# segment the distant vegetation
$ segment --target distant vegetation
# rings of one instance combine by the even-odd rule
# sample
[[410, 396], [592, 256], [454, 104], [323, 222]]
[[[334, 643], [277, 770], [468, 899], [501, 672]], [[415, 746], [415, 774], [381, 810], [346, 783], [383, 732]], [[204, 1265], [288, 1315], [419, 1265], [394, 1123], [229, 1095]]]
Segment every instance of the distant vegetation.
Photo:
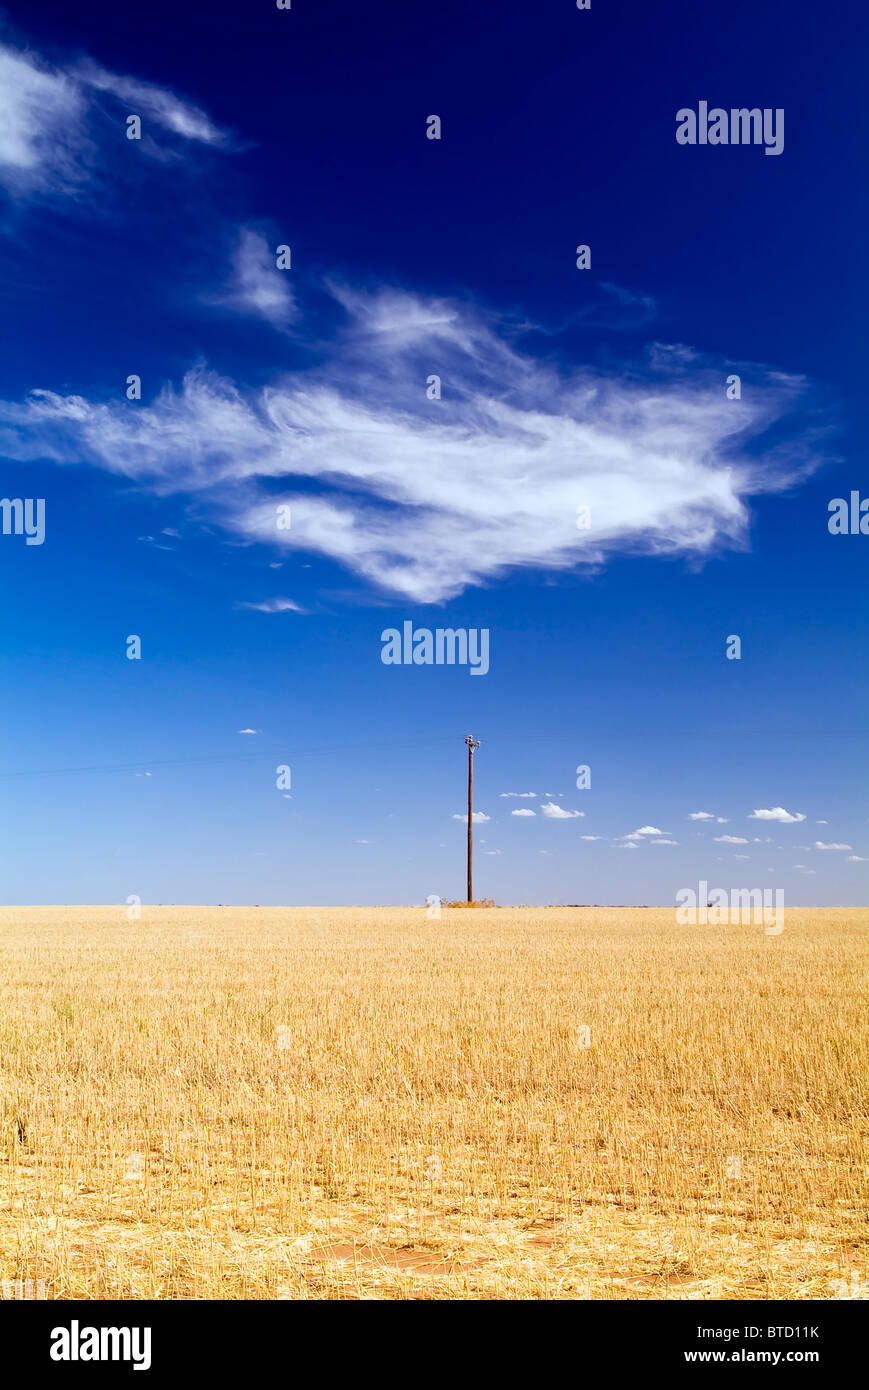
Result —
[[447, 908], [492, 908], [496, 906], [495, 901], [489, 898], [484, 900], [477, 900], [470, 902], [463, 900], [450, 901], [446, 900], [441, 900], [441, 906]]

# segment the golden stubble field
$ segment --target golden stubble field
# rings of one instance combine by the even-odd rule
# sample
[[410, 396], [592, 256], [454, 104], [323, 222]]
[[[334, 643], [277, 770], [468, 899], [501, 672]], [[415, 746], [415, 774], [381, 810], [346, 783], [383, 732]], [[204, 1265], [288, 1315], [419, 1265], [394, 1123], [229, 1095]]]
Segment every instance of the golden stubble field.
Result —
[[0, 1279], [34, 1281], [47, 1298], [274, 1299], [826, 1299], [869, 1280], [866, 1233], [866, 910], [789, 910], [781, 936], [754, 926], [678, 926], [664, 909], [525, 909], [450, 911], [430, 922], [424, 909], [143, 908], [140, 921], [128, 921], [124, 907], [0, 909], [2, 1129], [0, 1160]]

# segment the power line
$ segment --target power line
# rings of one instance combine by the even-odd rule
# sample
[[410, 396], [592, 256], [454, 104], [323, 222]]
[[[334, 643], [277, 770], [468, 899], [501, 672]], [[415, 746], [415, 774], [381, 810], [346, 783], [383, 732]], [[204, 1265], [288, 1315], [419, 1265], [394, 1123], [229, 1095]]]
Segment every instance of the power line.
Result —
[[211, 755], [181, 759], [155, 759], [129, 763], [105, 764], [64, 768], [48, 768], [0, 773], [0, 781], [32, 777], [95, 773], [134, 771], [145, 769], [168, 767], [180, 767], [281, 757], [299, 758], [309, 756], [318, 756], [367, 749], [386, 749], [397, 745], [411, 747], [426, 743], [448, 743], [448, 735], [439, 735], [395, 741], [394, 739], [305, 749], [297, 751], [286, 748], [263, 750], [255, 753], [222, 755]]
[[[208, 755], [182, 759], [153, 759], [127, 763], [103, 764], [0, 772], [0, 781], [39, 777], [148, 770], [154, 768], [182, 767], [287, 757], [300, 758], [371, 749], [378, 750], [399, 746], [411, 748], [427, 744], [449, 744], [453, 735], [443, 734], [397, 740], [378, 740], [294, 750], [284, 747], [243, 754]], [[733, 740], [747, 737], [815, 739], [822, 737], [868, 737], [869, 729], [816, 728], [809, 730], [757, 729], [728, 729], [724, 728], [690, 729], [678, 727], [658, 728], [653, 731], [659, 736], [718, 740], [724, 737]], [[562, 738], [578, 737], [578, 728], [544, 733], [517, 731], [495, 731], [487, 736], [487, 743], [543, 741], [555, 735]], [[617, 730], [598, 729], [586, 724], [582, 736], [585, 747], [594, 737], [625, 737], [623, 726]]]

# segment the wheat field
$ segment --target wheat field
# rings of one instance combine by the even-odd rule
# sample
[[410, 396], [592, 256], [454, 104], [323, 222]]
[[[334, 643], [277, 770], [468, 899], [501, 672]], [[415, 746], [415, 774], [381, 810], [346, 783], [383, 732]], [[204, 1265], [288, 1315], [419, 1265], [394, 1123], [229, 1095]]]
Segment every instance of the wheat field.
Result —
[[780, 937], [753, 926], [680, 926], [666, 909], [495, 909], [427, 916], [425, 909], [144, 908], [133, 922], [123, 907], [0, 909], [0, 1073], [2, 1080], [0, 1279], [32, 1282], [49, 1299], [829, 1299], [836, 1280], [866, 1276], [865, 936], [869, 910], [790, 910]]

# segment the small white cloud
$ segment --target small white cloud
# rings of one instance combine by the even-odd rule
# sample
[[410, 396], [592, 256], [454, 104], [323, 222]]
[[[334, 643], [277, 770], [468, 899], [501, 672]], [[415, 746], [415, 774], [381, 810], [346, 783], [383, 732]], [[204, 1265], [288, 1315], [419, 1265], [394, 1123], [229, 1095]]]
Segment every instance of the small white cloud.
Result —
[[631, 849], [636, 850], [638, 846], [633, 842], [628, 843], [622, 843], [615, 847], [623, 849]]
[[714, 842], [743, 845], [749, 842], [746, 838], [729, 835], [723, 835], [714, 837]]
[[722, 824], [729, 823], [729, 818], [717, 817], [716, 820], [718, 824]]
[[290, 611], [300, 613], [305, 612], [298, 604], [291, 600], [281, 597], [271, 598], [258, 603], [248, 602], [241, 602], [235, 605], [239, 608], [266, 613], [280, 613]]
[[819, 850], [848, 851], [853, 848], [850, 844], [840, 843], [825, 843], [817, 840], [814, 844], [814, 849]]
[[233, 259], [233, 275], [229, 287], [217, 300], [240, 311], [252, 313], [265, 319], [274, 327], [283, 329], [299, 315], [287, 271], [277, 269], [275, 251], [260, 233], [245, 227], [241, 233]]
[[239, 734], [246, 735], [255, 735], [260, 733], [262, 731], [250, 728], [249, 728], [245, 728], [237, 731]]
[[502, 854], [502, 851], [499, 849], [491, 851], [485, 851], [486, 855], [498, 856]]
[[825, 825], [829, 823], [827, 820], [823, 819], [824, 820], [817, 820], [815, 823], [819, 825]]
[[689, 819], [696, 821], [702, 821], [715, 819], [713, 814], [705, 811], [698, 811], [700, 812], [689, 813]]
[[678, 844], [678, 842], [672, 839], [664, 838], [662, 839], [652, 839], [649, 843], [653, 845], [659, 845], [674, 846]]
[[738, 854], [733, 856], [735, 860], [747, 860], [750, 856], [746, 854]]
[[529, 808], [518, 808], [511, 811], [511, 815], [517, 817], [532, 817], [536, 816], [536, 812]]
[[805, 820], [806, 816], [800, 813], [792, 814], [781, 806], [770, 809], [758, 809], [751, 812], [749, 818], [768, 821], [776, 821], [782, 823], [797, 823]]
[[658, 828], [646, 825], [623, 837], [626, 840], [636, 840], [642, 837], [651, 836], [659, 837], [668, 835], [668, 833]]
[[[472, 823], [478, 823], [487, 822], [491, 819], [486, 813], [474, 811], [472, 815]], [[452, 818], [463, 822], [467, 824], [468, 818], [466, 813], [464, 814], [454, 814]]]
[[861, 856], [854, 854], [848, 855], [848, 862], [869, 862], [869, 857]]
[[599, 841], [602, 837], [598, 835], [583, 835], [579, 837], [584, 841]]
[[503, 798], [536, 798], [537, 794], [533, 792], [525, 792], [521, 793], [511, 792], [499, 794]]
[[201, 110], [182, 101], [170, 91], [152, 84], [113, 74], [92, 63], [81, 64], [76, 75], [83, 83], [96, 90], [113, 94], [133, 113], [146, 117], [182, 138], [212, 145], [223, 143], [225, 136]]
[[554, 802], [542, 803], [540, 809], [544, 817], [551, 819], [566, 819], [583, 817], [585, 813], [578, 810], [567, 810], [557, 806]]

